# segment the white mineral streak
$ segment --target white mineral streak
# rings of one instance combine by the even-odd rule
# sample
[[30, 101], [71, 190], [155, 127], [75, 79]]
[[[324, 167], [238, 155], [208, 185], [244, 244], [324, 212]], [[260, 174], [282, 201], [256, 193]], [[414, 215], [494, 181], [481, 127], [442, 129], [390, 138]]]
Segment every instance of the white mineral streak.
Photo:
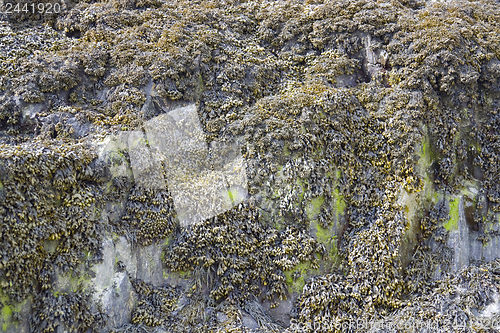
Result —
[[464, 200], [461, 196], [459, 204], [459, 213], [458, 226], [456, 230], [452, 230], [449, 237], [448, 244], [454, 251], [452, 263], [452, 271], [456, 272], [464, 267], [469, 265], [469, 255], [470, 249], [469, 230], [465, 219], [464, 204]]

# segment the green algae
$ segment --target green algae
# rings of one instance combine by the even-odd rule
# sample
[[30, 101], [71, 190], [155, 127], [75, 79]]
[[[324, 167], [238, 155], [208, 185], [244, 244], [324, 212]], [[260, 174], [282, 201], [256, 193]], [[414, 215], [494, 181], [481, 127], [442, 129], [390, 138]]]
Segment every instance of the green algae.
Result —
[[335, 229], [331, 228], [326, 229], [320, 226], [316, 220], [311, 221], [311, 226], [316, 229], [316, 238], [318, 242], [323, 244], [327, 250], [329, 259], [335, 264], [340, 263], [340, 259], [337, 248], [336, 243], [336, 238]]
[[458, 228], [459, 214], [459, 209], [460, 197], [458, 197], [450, 201], [449, 206], [449, 213], [450, 217], [448, 221], [444, 226], [446, 230], [451, 231], [451, 230], [455, 230]]
[[86, 260], [90, 260], [92, 257], [92, 252], [88, 251], [84, 251], [84, 252], [86, 259]]
[[9, 317], [12, 313], [12, 308], [9, 306], [4, 306], [2, 309], [2, 313], [4, 316], [4, 320], [8, 315]]
[[177, 272], [181, 278], [186, 278], [190, 277], [191, 273], [191, 271], [179, 271]]
[[432, 201], [435, 203], [437, 203], [440, 197], [441, 197], [440, 193], [436, 192], [435, 191], [432, 195]]
[[[419, 153], [420, 161], [424, 162], [423, 164], [425, 167], [429, 167], [431, 163], [435, 156], [433, 150], [432, 150], [429, 137], [425, 134], [421, 143], [421, 149]], [[423, 132], [427, 133], [427, 126], [423, 126]]]
[[483, 216], [484, 232], [486, 233], [495, 232], [496, 228], [495, 227], [496, 223], [500, 225], [500, 214], [496, 214], [490, 218]]
[[333, 183], [334, 191], [333, 189], [332, 195], [334, 202], [334, 212], [335, 212], [337, 216], [345, 213], [346, 207], [347, 209], [347, 204], [345, 200], [343, 195], [341, 194], [340, 193], [338, 186], [338, 182], [341, 177], [341, 171], [337, 168], [335, 171]]
[[428, 145], [429, 145], [427, 137], [425, 137], [423, 142], [422, 143], [422, 156], [428, 157], [430, 155], [430, 151]]
[[321, 207], [323, 204], [325, 200], [324, 195], [322, 195], [311, 199], [310, 203], [306, 206], [305, 210], [309, 220], [311, 220], [317, 216], [321, 211]]
[[12, 315], [13, 312], [11, 307], [9, 306], [4, 306], [2, 309], [2, 314], [4, 323], [2, 325], [2, 330], [5, 331], [6, 331], [9, 325], [8, 323], [11, 319]]
[[[68, 290], [75, 292], [84, 291], [89, 290], [90, 286], [90, 281], [91, 277], [89, 275], [81, 274], [80, 274], [76, 276], [70, 272], [68, 272], [65, 276], [66, 282], [68, 286]], [[56, 296], [61, 295], [65, 295], [68, 293], [66, 292], [56, 291], [54, 295]], [[63, 281], [62, 278], [61, 281]]]
[[335, 236], [329, 233], [328, 234], [329, 229], [322, 228], [316, 221], [317, 220], [313, 220], [311, 223], [311, 226], [315, 228], [316, 228], [316, 237], [319, 242], [325, 244], [325, 245], [329, 243], [331, 239], [333, 239]]
[[[300, 293], [305, 285], [305, 280], [307, 276], [310, 265], [309, 263], [300, 263], [293, 269], [288, 271], [284, 271], [284, 273], [286, 278], [286, 282], [288, 286], [288, 291], [291, 293], [295, 292]], [[301, 274], [294, 282], [293, 276], [293, 275], [297, 273]]]
[[111, 232], [110, 234], [111, 238], [113, 241], [114, 242], [120, 241], [119, 240], [120, 236], [119, 234], [115, 232]]
[[231, 190], [229, 190], [227, 191], [231, 202], [235, 202], [234, 201], [235, 196]]
[[2, 328], [3, 331], [7, 331], [10, 325], [14, 324], [17, 328], [18, 323], [12, 319], [13, 314], [21, 312], [22, 308], [26, 304], [27, 300], [25, 300], [20, 303], [10, 304], [9, 302], [9, 298], [3, 294], [0, 288], [0, 304], [4, 304], [1, 310], [1, 317], [0, 321], [3, 321]]
[[201, 96], [201, 95], [205, 90], [205, 85], [202, 76], [201, 71], [198, 75], [198, 85], [196, 91], [197, 96]]
[[63, 295], [67, 295], [68, 293], [66, 292], [56, 291], [51, 293], [56, 297], [62, 296]]
[[300, 186], [301, 190], [301, 191], [298, 195], [298, 203], [296, 204], [300, 204], [303, 201], [304, 195], [306, 191], [306, 187], [305, 187], [303, 179], [297, 178], [296, 184]]
[[[435, 203], [437, 202], [438, 198], [438, 192], [433, 191], [433, 182], [430, 176], [430, 167], [435, 157], [433, 150], [432, 151], [430, 140], [428, 134], [424, 134], [423, 138], [421, 142], [421, 147], [417, 154], [419, 157], [418, 164], [419, 173], [422, 178], [423, 176], [423, 194], [426, 199]], [[427, 133], [427, 126], [423, 126], [424, 133]]]
[[[163, 245], [164, 247], [168, 247], [171, 243], [173, 239], [174, 238], [170, 235], [164, 239]], [[162, 254], [163, 256], [163, 251]]]
[[288, 156], [292, 154], [291, 153], [287, 145], [285, 145], [283, 150], [284, 154], [284, 156]]
[[335, 212], [338, 216], [338, 214], [342, 214], [345, 212], [347, 205], [344, 199], [344, 196], [340, 194], [338, 188], [336, 188], [333, 192], [333, 196], [335, 203]]
[[313, 205], [313, 206], [317, 212], [318, 213], [325, 199], [323, 195], [317, 197], [312, 199], [311, 202]]
[[231, 204], [233, 205], [240, 202], [244, 199], [244, 197], [240, 195], [240, 193], [236, 187], [229, 187], [228, 191], [227, 189], [227, 194]]

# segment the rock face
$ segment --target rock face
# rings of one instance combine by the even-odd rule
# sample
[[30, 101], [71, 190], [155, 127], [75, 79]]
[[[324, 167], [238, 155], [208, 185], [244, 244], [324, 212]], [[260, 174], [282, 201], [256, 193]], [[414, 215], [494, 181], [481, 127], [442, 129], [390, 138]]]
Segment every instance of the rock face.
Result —
[[403, 325], [421, 325], [424, 331], [443, 332], [479, 332], [500, 331], [500, 146], [500, 6], [492, 0], [470, 2], [370, 1], [130, 1], [114, 0], [102, 2], [58, 2], [60, 11], [45, 15], [18, 11], [0, 17], [0, 325], [3, 332], [398, 332]]

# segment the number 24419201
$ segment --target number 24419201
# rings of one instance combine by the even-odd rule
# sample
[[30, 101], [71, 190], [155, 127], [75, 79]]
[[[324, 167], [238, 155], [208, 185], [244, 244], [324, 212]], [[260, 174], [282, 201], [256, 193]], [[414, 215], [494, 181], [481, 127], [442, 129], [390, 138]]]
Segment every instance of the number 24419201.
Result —
[[61, 7], [59, 3], [22, 3], [24, 4], [19, 3], [15, 3], [5, 2], [3, 8], [4, 15], [5, 14], [31, 13], [45, 14], [60, 13], [61, 11]]

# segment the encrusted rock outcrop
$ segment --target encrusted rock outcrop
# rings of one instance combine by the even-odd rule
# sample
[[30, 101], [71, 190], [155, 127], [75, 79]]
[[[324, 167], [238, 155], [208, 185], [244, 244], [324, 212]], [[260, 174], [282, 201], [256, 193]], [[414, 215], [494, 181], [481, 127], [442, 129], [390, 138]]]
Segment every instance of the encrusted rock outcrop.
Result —
[[500, 4], [494, 0], [437, 2], [345, 0], [339, 1], [185, 1], [127, 0], [59, 2], [59, 13], [23, 12], [24, 0], [7, 14], [8, 2], [0, 4], [0, 321], [3, 332], [324, 332], [367, 331], [402, 332], [406, 326], [429, 323], [429, 331], [454, 332], [483, 332], [500, 331]]

